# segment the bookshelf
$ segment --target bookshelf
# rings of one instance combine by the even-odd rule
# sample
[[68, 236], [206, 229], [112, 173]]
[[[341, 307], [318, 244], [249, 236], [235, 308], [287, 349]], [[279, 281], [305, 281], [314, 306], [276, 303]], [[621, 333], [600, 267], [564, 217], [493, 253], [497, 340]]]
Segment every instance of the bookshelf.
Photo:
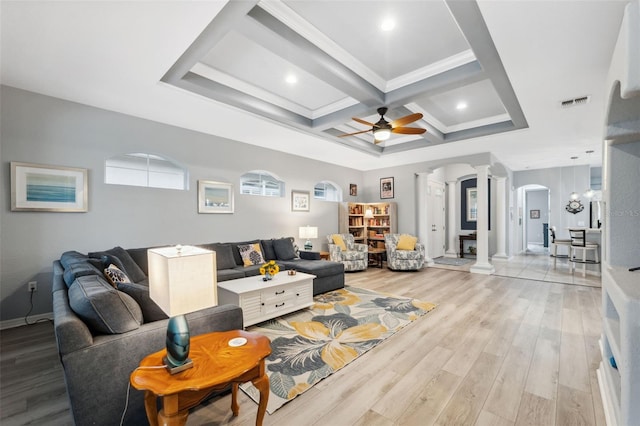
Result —
[[[384, 248], [384, 234], [389, 233], [397, 233], [397, 207], [396, 203], [390, 202], [382, 202], [378, 203], [341, 203], [339, 213], [339, 231], [342, 233], [352, 233], [356, 242], [367, 244], [371, 247]], [[371, 210], [372, 217], [365, 217], [367, 210]]]

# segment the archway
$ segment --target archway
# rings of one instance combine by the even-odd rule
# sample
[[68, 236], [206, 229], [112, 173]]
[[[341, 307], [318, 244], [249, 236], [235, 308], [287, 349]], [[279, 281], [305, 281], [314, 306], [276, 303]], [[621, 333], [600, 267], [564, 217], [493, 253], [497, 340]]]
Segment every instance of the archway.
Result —
[[520, 245], [517, 252], [524, 253], [548, 253], [549, 242], [548, 240], [549, 236], [550, 200], [550, 193], [549, 188], [536, 184], [529, 184], [518, 188], [518, 211], [523, 213], [519, 215], [520, 235]]

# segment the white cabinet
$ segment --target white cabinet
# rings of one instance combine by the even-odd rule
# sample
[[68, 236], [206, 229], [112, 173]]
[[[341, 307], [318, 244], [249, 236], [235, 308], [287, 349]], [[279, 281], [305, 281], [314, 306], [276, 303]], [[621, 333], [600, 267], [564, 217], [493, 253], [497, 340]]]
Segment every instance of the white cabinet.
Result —
[[218, 304], [232, 304], [240, 306], [243, 311], [243, 321], [245, 327], [287, 314], [313, 305], [313, 280], [316, 276], [299, 272], [295, 275], [289, 275], [286, 271], [278, 273], [271, 281], [262, 281], [262, 276], [256, 276], [226, 281], [218, 283]]

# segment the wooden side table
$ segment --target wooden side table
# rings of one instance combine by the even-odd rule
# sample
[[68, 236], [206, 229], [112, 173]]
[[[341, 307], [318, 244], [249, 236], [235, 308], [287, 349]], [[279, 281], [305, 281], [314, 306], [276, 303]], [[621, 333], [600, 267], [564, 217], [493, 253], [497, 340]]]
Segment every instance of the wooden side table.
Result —
[[320, 251], [320, 258], [324, 260], [329, 260], [330, 254], [328, 251]]
[[[368, 250], [368, 254], [370, 259], [370, 265], [372, 266], [376, 266], [380, 268], [383, 268], [383, 253], [384, 255], [386, 253], [386, 249], [378, 248], [371, 248], [371, 246]], [[374, 263], [371, 262], [372, 259]]]
[[460, 249], [460, 258], [464, 258], [464, 242], [465, 240], [469, 240], [473, 241], [477, 240], [477, 234], [473, 233], [474, 234], [463, 235], [459, 235]]
[[[162, 368], [162, 359], [167, 350], [159, 351], [144, 358], [137, 369], [130, 376], [131, 385], [136, 389], [145, 391], [145, 408], [150, 425], [186, 425], [188, 410], [198, 405], [214, 392], [232, 385], [232, 412], [236, 417], [240, 411], [237, 401], [238, 384], [251, 381], [261, 394], [256, 419], [256, 426], [262, 425], [269, 395], [269, 382], [265, 370], [264, 359], [271, 353], [270, 340], [265, 336], [240, 330], [217, 332], [191, 337], [190, 357], [193, 361], [194, 367], [174, 375]], [[235, 347], [229, 345], [230, 340], [241, 337], [247, 340], [246, 344]], [[158, 413], [156, 399], [162, 397], [162, 409]]]

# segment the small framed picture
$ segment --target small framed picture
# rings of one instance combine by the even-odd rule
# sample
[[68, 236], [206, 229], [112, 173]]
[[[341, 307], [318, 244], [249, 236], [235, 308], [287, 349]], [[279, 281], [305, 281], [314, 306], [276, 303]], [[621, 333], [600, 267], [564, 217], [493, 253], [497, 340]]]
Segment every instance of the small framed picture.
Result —
[[540, 219], [540, 210], [530, 210], [530, 218], [533, 219]]
[[380, 178], [380, 199], [389, 199], [394, 198], [394, 178], [392, 177]]
[[349, 186], [349, 190], [350, 196], [357, 196], [357, 185], [355, 184], [350, 184]]
[[11, 211], [74, 212], [88, 212], [88, 192], [87, 169], [44, 165], [16, 162], [11, 162]]
[[310, 212], [310, 195], [309, 191], [305, 191], [291, 190], [291, 210], [295, 212]]
[[198, 213], [234, 213], [234, 198], [233, 185], [229, 183], [210, 181], [198, 180]]

